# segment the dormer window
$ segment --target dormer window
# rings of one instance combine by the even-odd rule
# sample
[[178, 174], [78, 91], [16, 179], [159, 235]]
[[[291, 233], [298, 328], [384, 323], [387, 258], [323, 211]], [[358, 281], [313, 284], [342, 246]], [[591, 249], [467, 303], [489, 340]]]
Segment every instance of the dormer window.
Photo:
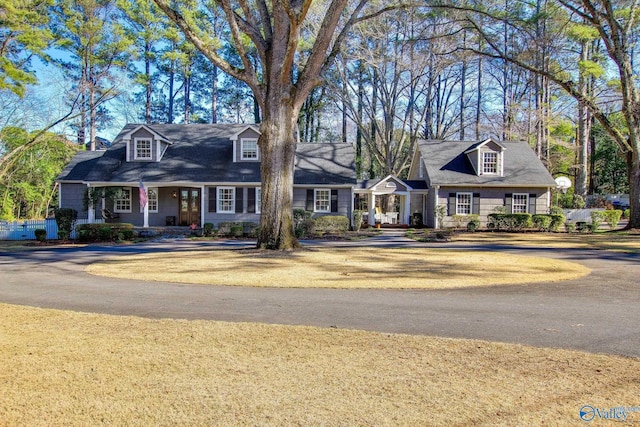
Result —
[[250, 139], [241, 139], [241, 160], [258, 160], [258, 148], [257, 139], [252, 138]]
[[482, 170], [483, 174], [498, 174], [498, 153], [491, 151], [486, 151], [483, 153]]
[[152, 160], [152, 140], [145, 138], [136, 138], [134, 141], [135, 145], [134, 152], [134, 160]]

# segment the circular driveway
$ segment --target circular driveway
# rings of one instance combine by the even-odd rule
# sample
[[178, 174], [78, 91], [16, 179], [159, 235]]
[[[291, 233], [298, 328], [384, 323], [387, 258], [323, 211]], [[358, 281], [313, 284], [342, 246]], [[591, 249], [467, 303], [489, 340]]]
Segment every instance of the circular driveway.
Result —
[[[595, 250], [510, 248], [495, 246], [476, 246], [457, 243], [435, 244], [418, 243], [395, 234], [386, 234], [381, 237], [357, 242], [305, 242], [309, 245], [362, 245], [370, 248], [403, 246], [502, 251], [551, 257], [580, 263], [592, 269], [592, 273], [580, 279], [553, 283], [444, 290], [361, 290], [252, 288], [179, 284], [116, 279], [93, 276], [84, 272], [85, 266], [104, 257], [153, 252], [183, 251], [218, 246], [236, 247], [253, 246], [251, 242], [226, 241], [198, 242], [187, 240], [163, 240], [130, 246], [96, 246], [43, 249], [0, 254], [0, 302], [41, 307], [120, 315], [132, 315], [155, 318], [197, 319], [303, 325], [487, 340], [580, 350], [640, 357], [640, 255]], [[176, 262], [170, 256], [166, 262]]]

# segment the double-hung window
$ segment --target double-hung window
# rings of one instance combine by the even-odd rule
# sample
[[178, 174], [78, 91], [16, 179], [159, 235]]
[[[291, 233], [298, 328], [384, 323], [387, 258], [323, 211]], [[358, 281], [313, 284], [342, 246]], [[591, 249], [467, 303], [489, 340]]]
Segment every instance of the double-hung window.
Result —
[[314, 212], [330, 212], [331, 204], [330, 205], [331, 191], [328, 189], [314, 189]]
[[258, 160], [258, 150], [257, 139], [241, 139], [241, 160]]
[[456, 193], [456, 215], [468, 215], [472, 214], [473, 193]]
[[131, 207], [131, 187], [126, 187], [121, 189], [116, 194], [114, 198], [114, 212], [119, 213], [130, 213], [132, 208]]
[[498, 174], [498, 153], [493, 151], [483, 152], [483, 163], [482, 168], [483, 174]]
[[235, 187], [218, 187], [217, 202], [217, 213], [235, 213]]
[[137, 160], [152, 160], [152, 143], [151, 139], [143, 138], [135, 138], [135, 149], [134, 158]]
[[525, 193], [516, 193], [512, 195], [512, 213], [528, 213], [529, 195]]
[[158, 212], [158, 189], [156, 188], [149, 188], [147, 192], [147, 194], [148, 200], [147, 198], [148, 208], [149, 212], [156, 213]]

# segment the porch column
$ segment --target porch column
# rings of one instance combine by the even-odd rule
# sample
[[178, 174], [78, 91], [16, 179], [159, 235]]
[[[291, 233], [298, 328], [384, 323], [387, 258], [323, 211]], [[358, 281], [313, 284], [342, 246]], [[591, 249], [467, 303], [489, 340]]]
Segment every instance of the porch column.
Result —
[[[201, 202], [200, 211], [200, 227], [204, 228], [205, 218], [204, 219], [205, 213], [205, 202], [204, 198], [205, 194], [205, 187], [204, 185], [200, 187], [200, 204]], [[246, 196], [245, 199], [246, 201]]]
[[375, 214], [375, 194], [372, 192], [369, 197], [369, 225], [371, 226], [375, 226], [376, 221]]
[[[87, 211], [87, 215], [88, 213], [87, 219], [89, 223], [94, 223], [95, 221], [95, 207], [93, 201], [94, 200], [90, 197], [88, 198]], [[87, 194], [89, 194], [91, 190], [91, 188], [90, 184], [87, 184]]]
[[409, 192], [408, 191], [405, 197], [404, 216], [404, 220], [403, 224], [410, 225], [411, 223], [411, 193]]

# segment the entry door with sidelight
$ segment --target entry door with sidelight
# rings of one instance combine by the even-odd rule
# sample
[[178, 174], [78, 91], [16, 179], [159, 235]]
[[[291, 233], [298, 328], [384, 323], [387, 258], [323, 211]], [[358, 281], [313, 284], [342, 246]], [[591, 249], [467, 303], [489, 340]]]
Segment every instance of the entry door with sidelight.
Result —
[[180, 205], [180, 209], [179, 224], [182, 226], [188, 226], [192, 224], [200, 225], [200, 189], [190, 188], [180, 189], [180, 197], [179, 201]]

